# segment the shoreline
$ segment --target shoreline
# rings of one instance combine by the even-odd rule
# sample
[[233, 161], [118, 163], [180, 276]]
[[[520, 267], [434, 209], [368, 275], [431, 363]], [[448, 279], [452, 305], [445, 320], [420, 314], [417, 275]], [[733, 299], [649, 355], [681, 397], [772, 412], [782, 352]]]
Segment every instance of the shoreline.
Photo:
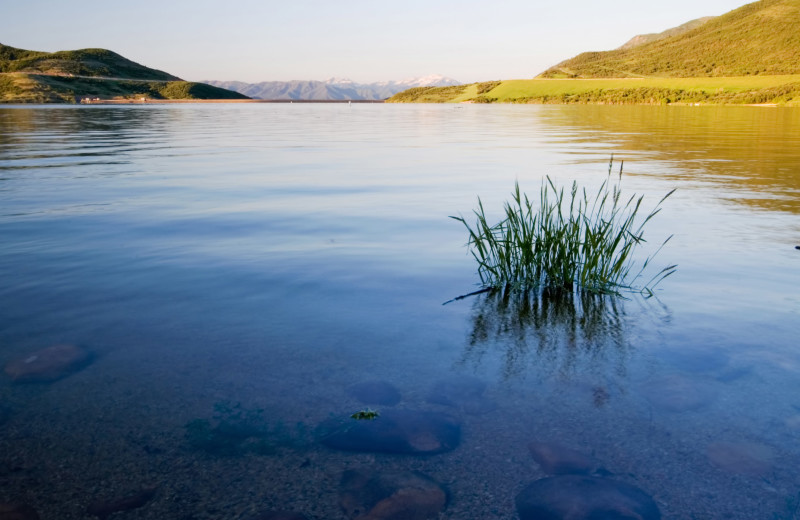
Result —
[[[137, 105], [160, 104], [183, 104], [206, 103], [283, 103], [287, 104], [298, 103], [357, 103], [361, 104], [368, 103], [375, 103], [382, 104], [385, 100], [276, 100], [248, 99], [148, 99], [144, 100], [138, 99], [99, 99], [89, 101], [81, 100], [80, 105]], [[31, 103], [34, 104], [48, 104], [59, 105], [63, 103]]]

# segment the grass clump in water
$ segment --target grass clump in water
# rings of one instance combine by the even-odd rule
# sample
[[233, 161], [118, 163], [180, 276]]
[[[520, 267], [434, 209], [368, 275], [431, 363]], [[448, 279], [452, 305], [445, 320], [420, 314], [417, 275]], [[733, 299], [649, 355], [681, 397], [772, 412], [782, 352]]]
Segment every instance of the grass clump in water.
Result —
[[667, 238], [653, 255], [645, 259], [637, 271], [633, 255], [635, 248], [644, 242], [644, 227], [661, 209], [661, 205], [675, 190], [666, 194], [651, 212], [642, 218], [643, 196], [623, 198], [621, 187], [622, 165], [619, 171], [619, 182], [612, 183], [612, 155], [608, 177], [592, 197], [574, 181], [569, 192], [556, 186], [549, 176], [542, 182], [538, 206], [534, 204], [516, 183], [512, 200], [504, 205], [505, 218], [495, 225], [488, 224], [482, 202], [479, 197], [474, 229], [463, 217], [451, 217], [465, 225], [469, 233], [468, 245], [479, 266], [478, 271], [484, 288], [503, 289], [540, 289], [552, 291], [584, 291], [596, 294], [619, 294], [621, 290], [637, 290], [651, 295], [654, 287], [677, 269], [675, 264], [662, 269], [642, 286], [636, 286], [653, 257], [671, 237]]

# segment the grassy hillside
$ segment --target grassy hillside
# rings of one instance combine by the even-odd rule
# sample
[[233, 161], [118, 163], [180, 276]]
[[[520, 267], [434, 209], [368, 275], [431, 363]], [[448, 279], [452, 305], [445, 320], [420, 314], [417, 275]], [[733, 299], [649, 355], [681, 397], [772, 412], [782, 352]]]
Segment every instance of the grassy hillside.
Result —
[[235, 92], [201, 83], [181, 81], [114, 80], [14, 73], [12, 74], [0, 74], [0, 103], [74, 103], [85, 97], [106, 99], [123, 98], [176, 99], [248, 99], [247, 97]]
[[457, 87], [410, 89], [392, 97], [387, 102], [403, 102], [546, 103], [658, 104], [678, 103], [683, 104], [776, 104], [800, 106], [800, 75], [783, 76], [749, 76], [725, 78], [717, 77], [684, 78], [592, 79], [547, 79], [513, 80], [479, 83]]
[[637, 35], [621, 46], [619, 49], [628, 49], [667, 38], [679, 35], [701, 26], [715, 17], [703, 17], [685, 23], [677, 27], [672, 28], [659, 33], [653, 33]]
[[50, 53], [20, 49], [0, 44], [0, 103], [74, 103], [85, 97], [108, 99], [142, 97], [157, 99], [248, 99], [244, 95], [228, 90], [200, 83], [187, 82], [165, 72], [149, 68], [129, 60], [111, 51], [100, 49], [88, 49]]
[[740, 76], [766, 74], [775, 75], [800, 74], [800, 0], [762, 0], [744, 6], [707, 22], [696, 28], [681, 34], [630, 48], [601, 52], [586, 52], [563, 62], [542, 73], [540, 77], [559, 78], [652, 77]]
[[18, 49], [0, 44], [0, 72], [24, 72], [44, 74], [123, 78], [128, 79], [143, 79], [167, 81], [180, 81], [180, 78], [159, 70], [149, 68], [129, 60], [114, 52], [103, 49], [86, 49], [71, 51], [62, 51], [51, 53]]

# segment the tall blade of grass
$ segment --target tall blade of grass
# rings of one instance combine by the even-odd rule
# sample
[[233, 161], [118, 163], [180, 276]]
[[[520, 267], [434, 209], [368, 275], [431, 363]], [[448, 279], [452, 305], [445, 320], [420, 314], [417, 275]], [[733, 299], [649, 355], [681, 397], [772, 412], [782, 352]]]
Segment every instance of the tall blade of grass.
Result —
[[[482, 201], [478, 198], [478, 209], [473, 212], [476, 219], [474, 228], [462, 217], [452, 217], [467, 228], [469, 236], [468, 244], [478, 264], [479, 275], [483, 284], [508, 291], [515, 288], [525, 290], [538, 288], [573, 291], [576, 283], [580, 291], [599, 294], [618, 293], [618, 289], [631, 289], [651, 260], [669, 239], [652, 255], [646, 259], [636, 276], [630, 277], [634, 262], [634, 248], [644, 243], [644, 226], [662, 210], [661, 205], [675, 190], [667, 193], [647, 216], [640, 220], [643, 197], [634, 195], [623, 200], [621, 185], [609, 182], [613, 164], [613, 155], [609, 163], [609, 174], [592, 198], [573, 181], [568, 192], [546, 175], [540, 188], [538, 208], [521, 190], [516, 181], [511, 201], [504, 203], [504, 219], [492, 226], [488, 223]], [[648, 290], [676, 271], [674, 266], [668, 266], [655, 275], [642, 289]], [[623, 162], [618, 173], [621, 180]]]

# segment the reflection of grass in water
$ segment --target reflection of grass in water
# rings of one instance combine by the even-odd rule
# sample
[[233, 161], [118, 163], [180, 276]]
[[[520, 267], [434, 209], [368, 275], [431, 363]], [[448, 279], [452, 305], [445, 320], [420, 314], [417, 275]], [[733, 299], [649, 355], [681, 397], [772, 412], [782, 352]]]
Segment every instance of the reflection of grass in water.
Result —
[[615, 357], [613, 369], [617, 375], [625, 375], [625, 363], [630, 350], [626, 335], [626, 317], [623, 299], [612, 295], [595, 295], [587, 292], [541, 291], [504, 291], [496, 290], [478, 298], [473, 307], [473, 325], [464, 359], [476, 362], [483, 358], [490, 348], [501, 349], [504, 359], [503, 375], [506, 379], [519, 375], [528, 369], [527, 358], [535, 356], [536, 366], [541, 370], [557, 372], [559, 376], [567, 378], [583, 364], [590, 362], [590, 370], [601, 370], [606, 366], [610, 357]]
[[[632, 289], [650, 263], [651, 256], [635, 271], [634, 249], [644, 242], [644, 227], [660, 210], [660, 205], [674, 190], [665, 195], [650, 213], [641, 218], [640, 212], [643, 196], [623, 199], [620, 184], [612, 184], [611, 172], [613, 157], [609, 165], [609, 176], [593, 197], [573, 183], [568, 196], [548, 176], [541, 186], [538, 207], [515, 185], [512, 201], [504, 203], [505, 218], [495, 225], [489, 225], [479, 197], [474, 229], [463, 217], [450, 217], [461, 222], [468, 229], [470, 250], [478, 263], [478, 270], [483, 286], [504, 289], [538, 289], [573, 291], [575, 286], [582, 291], [598, 294], [618, 294], [621, 289]], [[662, 280], [675, 272], [675, 266], [670, 264], [637, 289], [649, 293]]]
[[241, 455], [248, 452], [263, 455], [273, 455], [279, 447], [295, 447], [305, 442], [306, 433], [304, 424], [298, 422], [293, 430], [280, 421], [270, 422], [265, 416], [263, 409], [246, 409], [239, 403], [231, 403], [226, 401], [214, 404], [215, 413], [212, 419], [195, 419], [186, 424], [186, 439], [190, 448], [213, 455], [224, 456]]

